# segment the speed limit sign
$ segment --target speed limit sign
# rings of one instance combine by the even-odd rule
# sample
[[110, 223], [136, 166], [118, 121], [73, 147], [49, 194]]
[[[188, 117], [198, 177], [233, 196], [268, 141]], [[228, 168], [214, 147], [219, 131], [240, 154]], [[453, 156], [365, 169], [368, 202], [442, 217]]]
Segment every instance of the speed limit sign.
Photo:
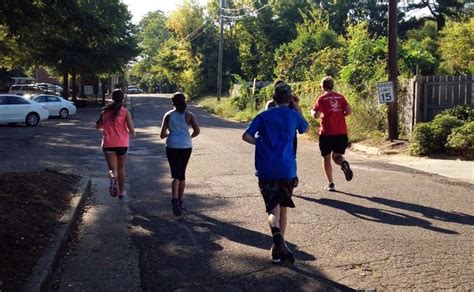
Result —
[[379, 103], [389, 103], [394, 102], [394, 98], [393, 83], [392, 81], [387, 81], [389, 82], [382, 82], [377, 84], [379, 97]]

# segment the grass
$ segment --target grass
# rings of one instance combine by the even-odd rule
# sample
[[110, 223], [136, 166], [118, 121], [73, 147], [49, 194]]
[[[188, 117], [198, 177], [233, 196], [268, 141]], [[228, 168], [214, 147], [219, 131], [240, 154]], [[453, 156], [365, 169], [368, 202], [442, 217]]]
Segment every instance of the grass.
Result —
[[231, 98], [226, 96], [221, 98], [221, 99], [218, 103], [216, 96], [203, 96], [193, 101], [200, 105], [211, 113], [240, 122], [247, 122], [252, 120], [257, 113], [257, 111], [251, 109], [239, 110], [232, 104]]
[[[232, 100], [229, 96], [221, 97], [220, 103], [217, 101], [217, 97], [214, 95], [207, 95], [195, 99], [194, 102], [198, 104], [208, 111], [219, 116], [234, 120], [240, 122], [248, 122], [252, 120], [258, 112], [252, 109], [239, 110], [232, 104]], [[357, 121], [357, 118], [367, 118], [363, 115], [351, 115], [347, 121], [348, 123], [350, 143], [369, 141], [384, 141], [384, 133], [377, 131], [366, 132], [365, 128], [370, 121]], [[311, 140], [315, 140], [318, 138], [319, 124], [319, 119], [317, 120], [313, 119], [309, 114], [309, 106], [313, 103], [310, 101], [304, 102], [304, 97], [300, 103], [305, 117], [310, 124], [310, 128], [305, 137]]]

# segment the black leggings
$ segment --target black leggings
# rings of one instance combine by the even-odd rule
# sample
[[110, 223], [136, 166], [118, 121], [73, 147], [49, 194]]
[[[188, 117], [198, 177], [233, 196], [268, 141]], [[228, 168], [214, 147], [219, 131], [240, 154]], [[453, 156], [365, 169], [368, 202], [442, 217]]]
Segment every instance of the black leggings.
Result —
[[181, 149], [175, 148], [170, 148], [166, 147], [166, 153], [170, 167], [171, 171], [171, 175], [173, 179], [185, 180], [185, 173], [188, 162], [192, 152], [192, 148]]

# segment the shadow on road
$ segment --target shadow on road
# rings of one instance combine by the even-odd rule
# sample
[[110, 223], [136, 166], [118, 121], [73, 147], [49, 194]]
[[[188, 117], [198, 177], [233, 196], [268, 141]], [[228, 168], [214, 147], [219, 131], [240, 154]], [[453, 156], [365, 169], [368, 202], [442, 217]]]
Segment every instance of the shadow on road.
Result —
[[[228, 223], [194, 212], [188, 212], [204, 221], [209, 231], [217, 235], [238, 243], [254, 247], [265, 250], [269, 250], [272, 242], [272, 237], [268, 235], [244, 228]], [[304, 252], [297, 249], [297, 246], [287, 241], [288, 246], [293, 250], [296, 258], [300, 261], [314, 261], [316, 258], [312, 255]]]
[[377, 203], [404, 210], [420, 213], [424, 216], [428, 218], [442, 221], [446, 222], [450, 222], [467, 225], [474, 225], [474, 216], [462, 213], [454, 212], [448, 212], [438, 209], [424, 206], [416, 204], [398, 201], [385, 198], [377, 197], [368, 197], [349, 193], [345, 192], [337, 191], [339, 193], [354, 197], [368, 200]]
[[342, 210], [358, 218], [370, 221], [394, 225], [407, 226], [414, 226], [437, 232], [448, 234], [459, 234], [455, 231], [432, 226], [431, 222], [405, 214], [393, 211], [375, 208], [371, 208], [337, 200], [324, 198], [318, 199], [308, 197], [300, 195], [293, 195], [296, 197], [330, 207]]

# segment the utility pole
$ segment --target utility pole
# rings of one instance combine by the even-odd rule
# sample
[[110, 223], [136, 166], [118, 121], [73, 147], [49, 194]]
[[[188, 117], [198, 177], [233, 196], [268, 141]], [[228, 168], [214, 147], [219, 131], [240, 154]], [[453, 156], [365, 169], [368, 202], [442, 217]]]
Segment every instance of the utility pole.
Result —
[[220, 26], [220, 40], [219, 44], [218, 63], [218, 67], [217, 88], [217, 101], [220, 101], [222, 90], [222, 72], [223, 54], [224, 36], [223, 25], [224, 21], [223, 16], [223, 9], [225, 6], [225, 0], [220, 0], [220, 12], [219, 16]]
[[398, 105], [397, 107], [398, 100], [397, 96], [398, 82], [398, 66], [397, 61], [398, 57], [397, 52], [397, 28], [398, 24], [397, 9], [397, 0], [389, 0], [388, 9], [388, 40], [389, 44], [388, 51], [388, 61], [389, 77], [389, 81], [392, 81], [393, 85], [394, 101], [389, 103], [388, 115], [389, 137], [390, 140], [398, 139]]

